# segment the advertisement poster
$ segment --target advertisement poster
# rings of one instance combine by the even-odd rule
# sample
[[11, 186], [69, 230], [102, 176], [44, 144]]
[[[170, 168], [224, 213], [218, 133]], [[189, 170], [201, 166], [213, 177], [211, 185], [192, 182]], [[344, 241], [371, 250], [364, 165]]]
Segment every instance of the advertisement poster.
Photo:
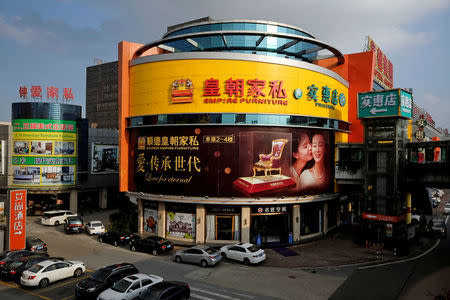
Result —
[[176, 195], [257, 197], [264, 196], [285, 196], [328, 193], [333, 191], [334, 167], [334, 135], [328, 131], [322, 130], [286, 128], [271, 130], [261, 127], [243, 128], [205, 127], [199, 128], [187, 127], [174, 129], [145, 129], [134, 131], [135, 154], [134, 164], [136, 191]]
[[109, 145], [97, 144], [93, 143], [92, 146], [92, 152], [91, 173], [97, 173], [118, 172], [119, 168], [118, 156], [119, 150], [118, 145]]
[[195, 239], [195, 214], [173, 212], [167, 211], [167, 236], [184, 238], [191, 239]]
[[155, 209], [144, 207], [144, 230], [147, 232], [157, 234], [158, 232], [158, 213], [157, 209]]
[[76, 122], [72, 121], [33, 119], [17, 119], [13, 121], [13, 152], [11, 157], [13, 169], [12, 185], [25, 186], [29, 185], [38, 186], [74, 185], [76, 181], [75, 171], [77, 162], [76, 147], [77, 133]]

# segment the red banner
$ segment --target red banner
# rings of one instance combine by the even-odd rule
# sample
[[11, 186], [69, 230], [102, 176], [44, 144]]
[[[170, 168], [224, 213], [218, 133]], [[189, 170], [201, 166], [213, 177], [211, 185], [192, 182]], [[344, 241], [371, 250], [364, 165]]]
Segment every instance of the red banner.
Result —
[[26, 234], [25, 236], [26, 228], [26, 212], [27, 190], [11, 190], [9, 197], [10, 201], [9, 218], [9, 250], [21, 249], [25, 249], [25, 242]]
[[395, 223], [401, 221], [405, 219], [405, 215], [397, 216], [392, 216], [382, 215], [367, 213], [363, 213], [362, 216], [363, 219], [366, 219], [379, 221], [383, 221]]

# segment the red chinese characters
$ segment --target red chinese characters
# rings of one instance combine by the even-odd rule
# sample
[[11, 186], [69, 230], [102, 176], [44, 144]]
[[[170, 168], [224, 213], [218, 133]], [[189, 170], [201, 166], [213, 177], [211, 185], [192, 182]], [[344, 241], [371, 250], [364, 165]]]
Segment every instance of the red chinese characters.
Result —
[[19, 94], [20, 98], [24, 98], [23, 99], [27, 98], [28, 92], [28, 90], [26, 86], [20, 86], [19, 89]]
[[30, 92], [31, 90], [31, 97], [34, 98], [42, 98], [42, 90], [41, 86], [32, 86]]
[[58, 99], [59, 98], [58, 93], [58, 88], [54, 87], [47, 87], [47, 97], [48, 99], [52, 98], [50, 99], [56, 99], [54, 98]]
[[244, 80], [242, 79], [238, 79], [234, 80], [231, 78], [225, 82], [225, 93], [229, 95], [231, 98], [234, 94], [235, 97], [243, 97], [244, 91]]
[[211, 78], [206, 80], [205, 81], [204, 93], [203, 96], [220, 96], [219, 89], [220, 91], [219, 83], [220, 82], [216, 79]]
[[[38, 85], [32, 85], [29, 90], [26, 86], [19, 86], [19, 97], [22, 99], [27, 99], [28, 94], [32, 100], [41, 99], [43, 98], [43, 89], [46, 96], [46, 99], [51, 100], [59, 100], [59, 88], [51, 86], [44, 88]], [[64, 88], [63, 91], [64, 92], [63, 97], [64, 100], [69, 101], [74, 99], [74, 94], [73, 96], [72, 88]]]
[[74, 97], [72, 93], [72, 88], [64, 88], [63, 91], [64, 92], [63, 97], [64, 100], [73, 100], [74, 98]]

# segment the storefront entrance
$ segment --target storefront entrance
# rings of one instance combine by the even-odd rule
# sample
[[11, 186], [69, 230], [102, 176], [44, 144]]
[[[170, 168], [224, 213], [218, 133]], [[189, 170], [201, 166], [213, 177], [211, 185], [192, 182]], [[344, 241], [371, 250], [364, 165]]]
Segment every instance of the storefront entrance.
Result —
[[289, 206], [271, 206], [263, 207], [258, 207], [252, 208], [251, 221], [251, 233], [250, 239], [253, 244], [260, 245], [269, 245], [284, 244], [289, 242], [289, 235], [292, 234], [292, 230], [291, 211]]

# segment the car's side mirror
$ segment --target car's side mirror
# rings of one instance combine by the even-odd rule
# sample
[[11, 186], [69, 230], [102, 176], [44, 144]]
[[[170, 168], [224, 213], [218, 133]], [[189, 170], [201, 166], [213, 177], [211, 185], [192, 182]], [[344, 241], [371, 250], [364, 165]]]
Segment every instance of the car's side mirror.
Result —
[[134, 290], [130, 288], [128, 291], [128, 293], [130, 293], [134, 291]]

